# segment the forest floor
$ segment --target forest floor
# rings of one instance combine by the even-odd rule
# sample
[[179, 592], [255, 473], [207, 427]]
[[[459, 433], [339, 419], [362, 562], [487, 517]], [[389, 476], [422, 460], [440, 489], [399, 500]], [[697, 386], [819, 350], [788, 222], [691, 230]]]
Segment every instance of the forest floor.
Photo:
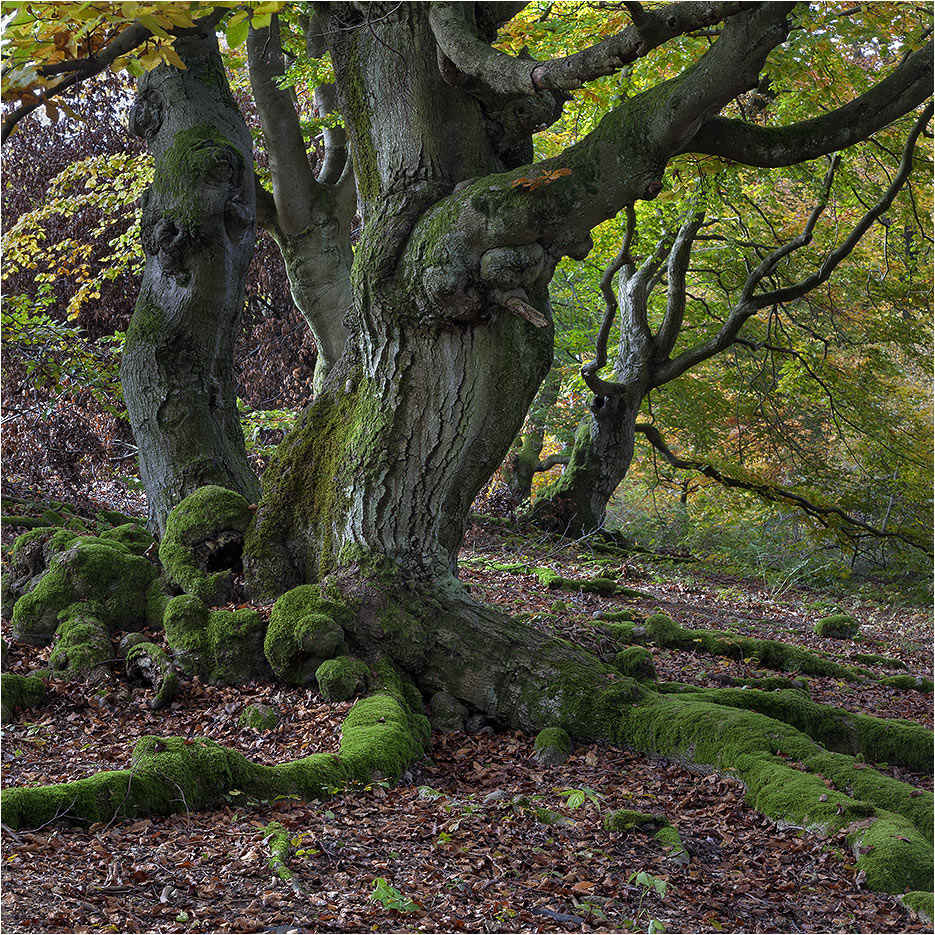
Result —
[[[346, 789], [328, 802], [254, 801], [231, 789], [228, 805], [212, 811], [77, 827], [59, 823], [31, 832], [2, 831], [2, 927], [4, 932], [627, 932], [919, 932], [931, 930], [893, 896], [864, 891], [841, 834], [826, 838], [764, 819], [744, 803], [744, 789], [737, 781], [603, 745], [580, 746], [563, 765], [545, 768], [535, 761], [531, 734], [490, 731], [433, 735], [433, 749], [392, 789], [381, 783]], [[642, 554], [596, 566], [646, 596], [618, 598], [547, 590], [535, 576], [492, 571], [484, 562], [548, 564], [570, 579], [595, 576], [594, 556], [575, 544], [525, 537], [500, 525], [481, 523], [470, 528], [462, 554], [462, 576], [477, 597], [605, 655], [614, 649], [593, 621], [597, 611], [629, 608], [648, 614], [660, 609], [688, 628], [734, 629], [740, 634], [790, 641], [847, 663], [858, 653], [879, 653], [908, 668], [864, 666], [884, 674], [932, 675], [932, 626], [929, 611], [797, 587], [776, 594], [757, 581], [732, 576], [707, 563], [682, 563]], [[256, 682], [237, 690], [206, 685], [191, 678], [167, 710], [149, 710], [150, 689], [115, 680], [102, 697], [80, 683], [52, 680], [47, 702], [3, 727], [3, 786], [60, 782], [127, 766], [133, 742], [142, 734], [207, 736], [267, 764], [337, 749], [339, 724], [351, 704], [323, 705], [316, 691]], [[810, 677], [808, 687], [813, 701], [932, 726], [931, 694]], [[715, 686], [732, 677], [769, 676], [753, 662], [652, 649], [659, 679]], [[653, 836], [606, 832], [602, 817], [618, 808], [662, 813], [676, 826], [692, 858], [678, 864]], [[267, 867], [266, 826], [275, 819], [292, 835], [291, 882], [281, 882]], [[818, 639], [811, 627], [836, 606], [860, 620], [860, 638], [843, 641]], [[260, 732], [237, 725], [245, 704], [273, 704], [283, 716], [277, 728]], [[46, 663], [49, 651], [14, 644], [4, 660], [4, 670], [24, 673]], [[918, 788], [932, 789], [932, 776], [889, 770]], [[551, 824], [514, 798], [552, 812]]]

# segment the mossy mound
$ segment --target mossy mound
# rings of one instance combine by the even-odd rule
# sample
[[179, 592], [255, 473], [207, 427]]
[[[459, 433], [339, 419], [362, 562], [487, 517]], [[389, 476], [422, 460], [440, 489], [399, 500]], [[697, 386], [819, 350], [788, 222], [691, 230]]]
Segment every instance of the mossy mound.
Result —
[[605, 830], [620, 833], [642, 832], [649, 834], [654, 834], [661, 828], [669, 824], [668, 819], [663, 815], [627, 810], [615, 810], [604, 817], [603, 825]]
[[614, 665], [623, 675], [639, 680], [655, 680], [656, 674], [652, 653], [646, 647], [632, 646], [618, 653], [615, 658]]
[[280, 723], [280, 715], [278, 710], [272, 706], [258, 703], [247, 705], [238, 717], [238, 724], [242, 727], [246, 727], [258, 731], [264, 731], [273, 729]]
[[9, 723], [13, 720], [15, 708], [31, 708], [40, 705], [45, 698], [47, 691], [46, 685], [42, 678], [35, 675], [23, 676], [12, 673], [3, 673], [0, 677], [0, 723]]
[[324, 598], [319, 588], [313, 585], [301, 585], [281, 595], [272, 608], [264, 642], [264, 653], [277, 677], [291, 685], [308, 685], [314, 682], [316, 672], [325, 660], [346, 653], [345, 634], [339, 621], [348, 619], [349, 611], [347, 606]]
[[60, 622], [56, 634], [55, 645], [49, 659], [50, 668], [54, 671], [73, 676], [84, 677], [97, 667], [116, 657], [108, 628], [104, 621], [104, 609], [99, 603], [89, 601], [71, 605], [59, 615]]
[[172, 596], [167, 583], [163, 577], [157, 577], [152, 582], [146, 592], [145, 599], [145, 624], [157, 630], [162, 628], [166, 608]]
[[534, 757], [541, 765], [550, 766], [560, 765], [566, 761], [573, 751], [574, 747], [573, 741], [567, 732], [561, 728], [553, 727], [544, 729], [537, 734], [534, 746]]
[[915, 690], [929, 693], [933, 693], [933, 680], [920, 676], [904, 675], [888, 676], [880, 680], [880, 684], [887, 687], [905, 690]]
[[47, 571], [30, 591], [17, 600], [12, 615], [14, 639], [34, 645], [43, 645], [49, 642], [57, 627], [59, 614], [75, 603], [92, 599], [101, 605], [101, 619], [109, 629], [134, 629], [141, 625], [145, 610], [146, 590], [156, 573], [154, 566], [144, 559], [133, 555], [121, 543], [82, 539], [63, 552], [52, 557]]
[[126, 655], [126, 669], [128, 677], [141, 677], [150, 683], [156, 692], [150, 700], [149, 707], [153, 710], [157, 710], [168, 705], [178, 692], [180, 687], [180, 681], [174, 665], [162, 647], [149, 641], [134, 642], [128, 649]]
[[269, 869], [273, 871], [280, 880], [287, 882], [292, 879], [293, 873], [289, 870], [286, 862], [292, 851], [292, 836], [280, 822], [272, 821], [263, 830], [263, 843], [267, 845], [270, 851], [270, 856], [267, 861]]
[[168, 602], [164, 616], [166, 638], [182, 670], [191, 674], [196, 674], [211, 684], [228, 685], [240, 685], [254, 678], [268, 673], [263, 654], [263, 621], [259, 613], [248, 608], [231, 611], [210, 611], [204, 602], [193, 595], [176, 596]]
[[143, 555], [154, 545], [156, 540], [146, 528], [137, 523], [129, 522], [100, 532], [99, 539], [103, 541], [113, 541], [118, 542], [125, 546], [135, 555]]
[[818, 637], [833, 639], [852, 639], [859, 634], [859, 625], [857, 620], [850, 615], [836, 614], [819, 620], [814, 627], [814, 632]]
[[935, 902], [935, 896], [932, 892], [912, 891], [905, 894], [899, 897], [899, 901], [905, 906], [917, 914], [920, 920], [924, 923], [931, 925], [935, 916], [935, 908], [933, 908], [933, 902]]
[[159, 552], [165, 575], [170, 584], [210, 605], [222, 603], [231, 597], [234, 569], [240, 565], [243, 548], [244, 534], [252, 518], [247, 500], [239, 494], [218, 486], [205, 486], [188, 496], [170, 512]]
[[326, 659], [317, 669], [315, 675], [322, 699], [327, 702], [340, 702], [349, 700], [366, 689], [370, 673], [370, 669], [364, 661], [353, 656], [340, 656], [332, 659]]

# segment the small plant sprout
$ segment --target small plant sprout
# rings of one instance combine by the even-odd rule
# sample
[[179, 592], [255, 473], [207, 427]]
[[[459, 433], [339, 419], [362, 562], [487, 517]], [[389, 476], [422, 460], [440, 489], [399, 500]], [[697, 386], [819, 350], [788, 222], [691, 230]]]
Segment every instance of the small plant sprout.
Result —
[[[648, 893], [654, 891], [660, 900], [665, 900], [668, 885], [665, 880], [641, 870], [632, 873], [626, 882], [635, 884], [640, 887], [640, 896], [637, 911], [637, 923], [641, 922], [650, 913], [642, 907]], [[655, 933], [662, 933], [666, 931], [664, 925], [659, 919], [649, 917], [647, 930], [650, 934]]]
[[383, 878], [375, 878], [374, 883], [374, 889], [370, 896], [371, 901], [378, 903], [387, 909], [391, 909], [401, 912], [415, 912], [421, 910], [421, 906], [407, 897], [398, 889]]

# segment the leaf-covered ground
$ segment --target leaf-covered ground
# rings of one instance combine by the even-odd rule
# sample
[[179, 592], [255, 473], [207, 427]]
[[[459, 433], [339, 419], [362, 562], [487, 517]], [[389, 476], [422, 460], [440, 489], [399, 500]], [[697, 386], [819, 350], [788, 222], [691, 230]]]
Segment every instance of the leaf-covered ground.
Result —
[[[489, 728], [478, 733], [434, 734], [434, 749], [393, 789], [377, 784], [345, 790], [328, 802], [253, 802], [231, 789], [229, 805], [215, 811], [80, 827], [54, 824], [32, 832], [3, 832], [3, 930], [8, 932], [501, 931], [647, 931], [655, 918], [670, 932], [909, 932], [929, 929], [892, 896], [865, 892], [841, 837], [822, 838], [795, 828], [780, 829], [745, 805], [740, 783], [605, 746], [583, 746], [562, 766], [545, 768], [534, 760], [532, 736]], [[891, 658], [907, 667], [866, 666], [881, 674], [932, 675], [931, 626], [927, 613], [844, 598], [842, 606], [862, 623], [858, 641], [819, 640], [811, 631], [815, 620], [830, 613], [838, 596], [792, 589], [776, 595], [757, 582], [732, 578], [709, 565], [665, 562], [645, 556], [609, 562], [574, 545], [524, 538], [485, 525], [472, 527], [463, 552], [462, 576], [479, 598], [607, 655], [615, 649], [593, 620], [596, 612], [626, 608], [648, 613], [660, 608], [687, 628], [734, 629], [738, 634], [788, 640], [846, 662], [867, 652]], [[114, 679], [105, 695], [95, 698], [84, 684], [54, 681], [44, 707], [21, 712], [3, 730], [3, 785], [58, 782], [128, 765], [132, 742], [145, 733], [209, 736], [267, 764], [337, 748], [337, 728], [349, 705], [323, 705], [315, 692], [257, 683], [236, 691], [189, 681], [167, 711], [149, 711], [150, 688]], [[809, 691], [814, 701], [932, 726], [931, 694], [810, 677]], [[766, 674], [755, 663], [654, 648], [658, 678], [710, 685]], [[487, 562], [550, 565], [568, 578], [609, 575], [646, 595], [622, 599], [547, 590], [535, 576], [491, 570]], [[664, 814], [678, 830], [692, 858], [679, 864], [652, 835], [607, 833], [602, 824], [607, 812], [621, 808]], [[280, 821], [292, 836], [291, 881], [283, 882], [268, 869], [267, 824]], [[282, 714], [280, 725], [263, 733], [237, 726], [239, 713], [251, 701], [274, 705]], [[46, 662], [49, 651], [14, 645], [4, 664], [9, 671], [25, 672]], [[890, 770], [920, 788], [932, 788], [932, 777]]]

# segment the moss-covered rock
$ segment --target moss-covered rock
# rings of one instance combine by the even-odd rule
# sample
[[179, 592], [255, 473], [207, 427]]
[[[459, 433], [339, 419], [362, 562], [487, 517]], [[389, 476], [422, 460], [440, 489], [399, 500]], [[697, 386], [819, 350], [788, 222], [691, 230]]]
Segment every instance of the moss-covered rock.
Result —
[[303, 585], [281, 594], [272, 608], [264, 642], [264, 653], [277, 677], [291, 685], [312, 685], [317, 670], [325, 660], [346, 652], [344, 631], [338, 620], [348, 618], [348, 607], [323, 597], [319, 588], [313, 585]]
[[446, 692], [440, 691], [433, 694], [429, 703], [431, 714], [430, 720], [433, 728], [445, 732], [456, 732], [464, 730], [468, 714], [468, 710], [458, 699]]
[[364, 661], [353, 656], [341, 656], [331, 659], [326, 659], [317, 669], [315, 675], [322, 699], [327, 702], [339, 702], [349, 700], [366, 689], [370, 670]]
[[916, 690], [931, 694], [933, 691], [933, 684], [932, 680], [921, 676], [903, 675], [884, 677], [880, 682], [883, 686], [904, 690]]
[[553, 727], [544, 729], [537, 734], [534, 745], [534, 757], [541, 765], [550, 766], [560, 765], [566, 761], [573, 751], [574, 747], [572, 740], [568, 733], [561, 728]]
[[144, 615], [146, 590], [157, 570], [145, 559], [132, 555], [124, 546], [114, 542], [107, 543], [92, 539], [81, 539], [63, 552], [52, 557], [47, 571], [33, 588], [16, 602], [12, 616], [14, 638], [34, 645], [42, 645], [49, 642], [58, 625], [58, 615], [76, 602], [91, 600], [101, 604], [101, 618], [109, 629], [133, 629], [139, 626]]
[[931, 925], [935, 916], [935, 911], [933, 911], [933, 898], [935, 896], [932, 892], [916, 891], [911, 891], [899, 897], [899, 901], [905, 906], [916, 914], [923, 923]]
[[59, 615], [60, 622], [57, 630], [55, 644], [49, 659], [50, 668], [54, 671], [71, 676], [84, 677], [96, 667], [114, 658], [115, 654], [108, 627], [104, 622], [102, 605], [96, 602], [74, 603]]
[[627, 810], [616, 810], [604, 816], [603, 826], [605, 830], [625, 834], [636, 832], [641, 832], [649, 834], [654, 834], [663, 827], [669, 824], [668, 819], [663, 815]]
[[31, 708], [40, 705], [45, 698], [47, 690], [45, 682], [40, 678], [34, 675], [24, 676], [12, 673], [3, 673], [0, 677], [0, 722], [8, 723], [13, 720], [15, 708]]
[[155, 690], [154, 696], [150, 699], [149, 706], [152, 710], [157, 710], [169, 704], [178, 692], [180, 687], [179, 677], [174, 665], [165, 651], [161, 646], [144, 640], [133, 644], [128, 650], [126, 656], [126, 670], [129, 678], [141, 677], [149, 682]]
[[101, 510], [94, 515], [99, 528], [103, 530], [123, 526], [127, 524], [133, 524], [145, 528], [145, 519], [138, 517], [133, 517], [119, 511], [111, 510]]
[[268, 847], [270, 854], [268, 861], [268, 866], [278, 878], [285, 882], [291, 881], [293, 874], [289, 869], [286, 862], [292, 851], [291, 835], [280, 822], [272, 821], [263, 830], [263, 843]]
[[78, 539], [78, 533], [57, 527], [43, 526], [29, 531], [17, 537], [10, 552], [8, 568], [3, 576], [4, 598], [4, 615], [9, 617], [16, 600], [33, 589], [48, 569], [52, 557], [64, 551]]
[[833, 639], [852, 639], [859, 634], [859, 625], [856, 619], [850, 615], [836, 614], [819, 620], [814, 627], [814, 632], [818, 637]]
[[209, 611], [206, 604], [193, 595], [184, 594], [171, 599], [166, 606], [164, 621], [166, 637], [179, 665], [185, 672], [198, 675], [211, 684], [239, 685], [268, 672], [263, 655], [264, 628], [262, 618], [258, 612], [248, 608], [231, 611]]
[[653, 835], [662, 845], [669, 859], [679, 864], [688, 864], [691, 859], [690, 855], [681, 838], [677, 829], [672, 824], [666, 824]]
[[646, 638], [660, 646], [668, 646], [677, 642], [683, 634], [683, 629], [668, 616], [660, 612], [647, 617], [643, 624], [646, 630]]
[[618, 653], [615, 658], [614, 663], [617, 669], [624, 675], [639, 680], [655, 680], [656, 674], [652, 653], [646, 647], [632, 646]]
[[205, 486], [188, 496], [170, 512], [159, 552], [165, 575], [170, 583], [210, 605], [224, 602], [230, 598], [233, 579], [233, 569], [239, 566], [242, 557], [244, 534], [252, 518], [248, 502], [242, 495], [218, 486]]
[[273, 729], [280, 723], [280, 714], [276, 708], [266, 704], [257, 703], [247, 705], [238, 717], [238, 724], [242, 727], [246, 727], [258, 731], [264, 731]]
[[99, 535], [99, 539], [103, 541], [114, 541], [126, 546], [131, 553], [141, 556], [154, 545], [155, 539], [147, 529], [137, 523], [130, 522], [102, 531]]

